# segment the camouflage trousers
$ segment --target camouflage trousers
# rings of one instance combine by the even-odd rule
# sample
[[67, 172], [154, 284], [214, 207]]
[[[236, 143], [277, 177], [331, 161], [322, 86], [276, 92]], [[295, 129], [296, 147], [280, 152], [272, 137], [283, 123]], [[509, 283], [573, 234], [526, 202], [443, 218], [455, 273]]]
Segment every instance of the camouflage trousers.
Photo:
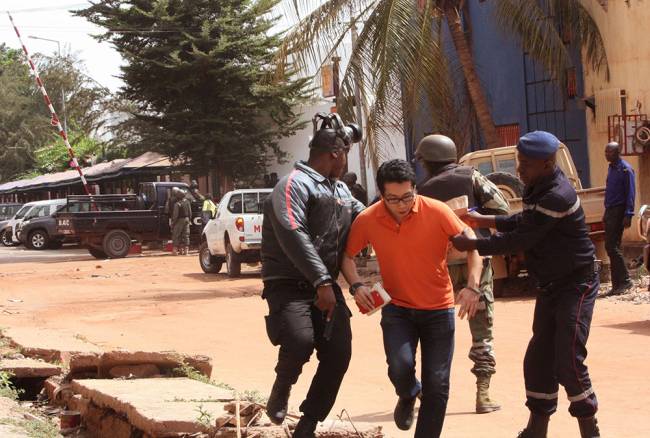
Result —
[[[471, 371], [477, 376], [483, 376], [488, 377], [495, 373], [496, 360], [493, 348], [493, 329], [494, 307], [493, 282], [493, 274], [491, 264], [487, 258], [485, 262], [481, 277], [480, 289], [482, 293], [479, 304], [479, 309], [474, 318], [469, 320], [469, 325], [472, 337], [472, 346], [469, 353], [469, 358], [473, 361], [474, 365]], [[449, 265], [449, 273], [456, 293], [466, 286], [467, 278], [467, 264], [458, 264], [456, 265]]]
[[189, 219], [185, 218], [181, 218], [176, 221], [173, 225], [172, 230], [172, 239], [174, 248], [189, 247], [190, 241], [190, 223]]

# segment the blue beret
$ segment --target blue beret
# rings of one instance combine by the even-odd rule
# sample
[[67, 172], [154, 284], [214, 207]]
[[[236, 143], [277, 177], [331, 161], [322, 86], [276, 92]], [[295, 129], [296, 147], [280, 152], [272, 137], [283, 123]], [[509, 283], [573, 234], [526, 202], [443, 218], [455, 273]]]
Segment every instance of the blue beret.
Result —
[[549, 132], [543, 131], [534, 131], [525, 135], [520, 138], [517, 147], [518, 151], [531, 158], [538, 159], [544, 159], [549, 157], [556, 153], [559, 147], [560, 143], [559, 139]]

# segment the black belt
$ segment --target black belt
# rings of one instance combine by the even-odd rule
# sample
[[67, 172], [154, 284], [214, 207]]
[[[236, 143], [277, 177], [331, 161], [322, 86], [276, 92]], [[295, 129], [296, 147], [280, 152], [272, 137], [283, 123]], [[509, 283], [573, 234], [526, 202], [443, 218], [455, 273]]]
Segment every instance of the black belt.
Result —
[[599, 265], [594, 261], [589, 263], [576, 269], [570, 273], [562, 277], [539, 286], [539, 289], [544, 290], [549, 290], [558, 285], [581, 279], [587, 279], [592, 278], [593, 275], [597, 275], [599, 272]]

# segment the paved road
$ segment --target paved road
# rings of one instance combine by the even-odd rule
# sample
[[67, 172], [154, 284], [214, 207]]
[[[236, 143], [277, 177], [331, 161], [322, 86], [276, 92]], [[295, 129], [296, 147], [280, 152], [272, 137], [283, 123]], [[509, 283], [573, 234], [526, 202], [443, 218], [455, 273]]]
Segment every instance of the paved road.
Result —
[[41, 250], [43, 251], [29, 250], [22, 245], [17, 247], [8, 247], [0, 246], [0, 264], [32, 262], [43, 262], [47, 263], [80, 260], [87, 260], [92, 258], [86, 249], [76, 246], [66, 246], [57, 250]]

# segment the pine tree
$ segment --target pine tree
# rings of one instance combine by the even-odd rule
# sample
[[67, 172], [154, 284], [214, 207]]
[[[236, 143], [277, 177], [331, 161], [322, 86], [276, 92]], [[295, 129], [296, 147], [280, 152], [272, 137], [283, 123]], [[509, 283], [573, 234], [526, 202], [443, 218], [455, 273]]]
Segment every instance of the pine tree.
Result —
[[272, 62], [281, 42], [279, 36], [271, 33], [275, 20], [270, 13], [279, 0], [101, 0], [92, 6], [76, 13], [108, 30], [100, 38], [111, 42], [126, 61], [121, 73], [125, 84], [121, 91], [122, 97], [134, 103], [136, 120], [127, 121], [136, 133], [139, 147], [157, 150], [185, 160], [197, 170], [211, 168], [230, 175], [258, 175], [265, 167], [268, 156], [282, 157], [276, 145], [280, 138], [292, 135], [302, 126], [294, 109], [306, 96], [307, 79], [291, 79], [292, 71], [280, 78], [274, 77]]

